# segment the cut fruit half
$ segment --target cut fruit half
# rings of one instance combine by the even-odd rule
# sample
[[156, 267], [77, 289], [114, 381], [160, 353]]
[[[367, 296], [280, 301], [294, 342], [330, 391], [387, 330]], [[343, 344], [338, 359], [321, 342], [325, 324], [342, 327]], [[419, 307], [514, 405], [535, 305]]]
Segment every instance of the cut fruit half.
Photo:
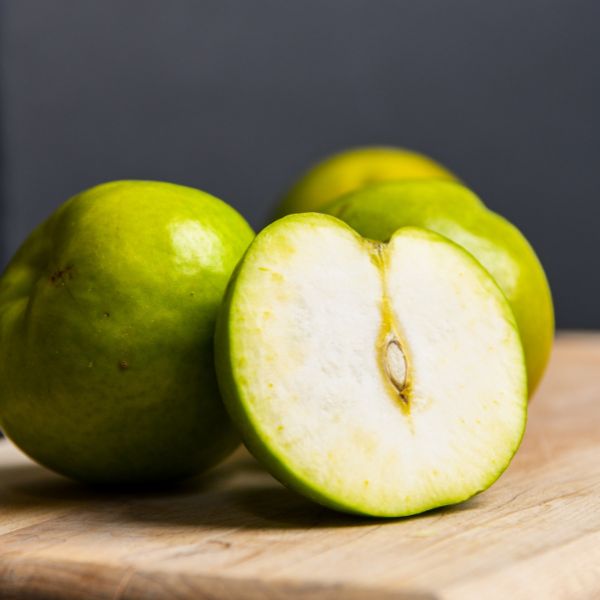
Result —
[[342, 511], [379, 516], [404, 516], [464, 500], [492, 485], [507, 466], [521, 441], [526, 419], [527, 385], [522, 347], [510, 307], [492, 278], [470, 254], [440, 235], [418, 228], [400, 228], [387, 245], [367, 240], [339, 220], [325, 215], [307, 213], [286, 217], [270, 225], [256, 238], [232, 278], [219, 320], [216, 339], [217, 369], [226, 405], [250, 450], [285, 484], [320, 503]]

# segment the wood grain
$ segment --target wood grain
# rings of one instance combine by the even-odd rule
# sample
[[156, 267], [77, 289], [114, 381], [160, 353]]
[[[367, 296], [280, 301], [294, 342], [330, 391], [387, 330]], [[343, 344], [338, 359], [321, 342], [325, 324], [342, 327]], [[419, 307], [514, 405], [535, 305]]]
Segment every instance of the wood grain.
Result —
[[600, 598], [600, 334], [570, 334], [559, 336], [548, 376], [531, 406], [528, 430], [522, 447], [510, 468], [493, 488], [462, 505], [394, 521], [362, 519], [335, 514], [286, 490], [260, 469], [256, 462], [242, 451], [210, 474], [176, 487], [137, 493], [125, 490], [110, 493], [89, 489], [63, 479], [29, 462], [7, 442], [0, 442], [0, 598], [73, 599], [238, 598], [242, 600], [292, 598], [408, 598], [465, 599]]

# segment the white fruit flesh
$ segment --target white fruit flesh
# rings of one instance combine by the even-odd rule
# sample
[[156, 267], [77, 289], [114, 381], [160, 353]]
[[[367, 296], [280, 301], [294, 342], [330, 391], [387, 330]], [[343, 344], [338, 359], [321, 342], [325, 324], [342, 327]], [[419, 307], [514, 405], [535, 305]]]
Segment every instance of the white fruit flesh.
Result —
[[470, 255], [441, 236], [415, 228], [400, 229], [387, 246], [365, 240], [338, 220], [322, 215], [308, 214], [284, 218], [260, 234], [245, 258], [231, 292], [227, 314], [230, 392], [225, 394], [230, 413], [240, 425], [248, 444], [282, 481], [324, 504], [347, 511], [383, 516], [407, 515], [465, 499], [489, 486], [506, 468], [522, 437], [526, 411], [526, 381], [522, 348], [508, 304], [489, 275]]

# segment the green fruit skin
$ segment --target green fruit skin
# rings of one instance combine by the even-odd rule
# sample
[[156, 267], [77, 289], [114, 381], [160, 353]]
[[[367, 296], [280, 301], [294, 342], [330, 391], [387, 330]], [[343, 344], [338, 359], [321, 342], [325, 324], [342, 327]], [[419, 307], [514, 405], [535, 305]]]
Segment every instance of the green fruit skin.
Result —
[[213, 337], [217, 312], [232, 270], [255, 235], [247, 223], [232, 207], [202, 191], [167, 183], [121, 180], [94, 187], [68, 200], [24, 242], [0, 280], [0, 426], [12, 441], [36, 461], [64, 475], [87, 482], [106, 484], [145, 484], [181, 479], [216, 464], [236, 447], [239, 441], [222, 405], [213, 366]]
[[429, 229], [446, 237], [462, 246], [477, 258], [496, 280], [509, 301], [520, 331], [525, 352], [530, 396], [534, 393], [542, 377], [550, 357], [554, 334], [554, 312], [550, 288], [542, 266], [532, 247], [517, 228], [501, 216], [487, 209], [470, 190], [456, 182], [432, 181], [421, 180], [378, 184], [345, 196], [325, 207], [323, 211], [346, 222], [363, 236], [376, 240], [387, 241], [399, 227], [414, 226]]
[[275, 213], [276, 218], [293, 213], [319, 211], [326, 205], [345, 194], [358, 190], [375, 183], [410, 179], [433, 178], [445, 180], [456, 180], [455, 176], [447, 169], [427, 156], [407, 149], [382, 146], [352, 148], [333, 155], [313, 166], [296, 181], [282, 200]]

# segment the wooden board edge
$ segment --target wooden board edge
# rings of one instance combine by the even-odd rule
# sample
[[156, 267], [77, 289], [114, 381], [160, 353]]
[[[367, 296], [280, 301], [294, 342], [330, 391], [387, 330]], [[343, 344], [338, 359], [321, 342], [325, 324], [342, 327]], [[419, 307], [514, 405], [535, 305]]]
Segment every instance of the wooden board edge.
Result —
[[127, 566], [108, 568], [104, 565], [87, 562], [60, 563], [49, 560], [6, 557], [0, 560], [0, 600], [80, 600], [84, 598], [91, 600], [159, 600], [172, 597], [180, 600], [206, 598], [235, 598], [239, 600], [283, 600], [288, 599], [313, 600], [393, 600], [438, 600], [437, 596], [431, 591], [381, 589], [373, 587], [361, 587], [310, 581], [300, 583], [286, 580], [251, 579], [214, 577], [200, 574], [139, 571]]

